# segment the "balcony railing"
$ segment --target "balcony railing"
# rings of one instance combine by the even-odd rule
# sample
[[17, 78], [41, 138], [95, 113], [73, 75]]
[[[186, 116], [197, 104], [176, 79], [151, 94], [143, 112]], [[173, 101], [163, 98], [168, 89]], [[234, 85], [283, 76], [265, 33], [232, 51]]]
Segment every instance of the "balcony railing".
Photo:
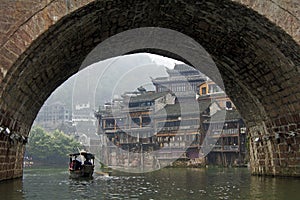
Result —
[[238, 135], [239, 133], [239, 129], [235, 128], [236, 129], [218, 129], [209, 131], [207, 134], [211, 136], [222, 135]]
[[212, 150], [212, 151], [223, 152], [235, 152], [239, 151], [239, 146], [235, 145], [223, 145], [225, 146], [219, 145], [215, 145]]

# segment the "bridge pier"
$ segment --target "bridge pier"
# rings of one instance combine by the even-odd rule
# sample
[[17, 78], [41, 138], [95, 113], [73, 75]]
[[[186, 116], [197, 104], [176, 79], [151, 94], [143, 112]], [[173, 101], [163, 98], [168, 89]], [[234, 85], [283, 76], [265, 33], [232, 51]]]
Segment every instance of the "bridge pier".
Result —
[[277, 120], [273, 123], [266, 123], [262, 122], [261, 124], [249, 128], [248, 133], [248, 137], [250, 156], [250, 161], [251, 173], [255, 175], [288, 176], [299, 177], [300, 175], [300, 164], [299, 166], [300, 154], [299, 148], [300, 142], [300, 137], [299, 132], [300, 124], [299, 115], [295, 114]]
[[12, 143], [12, 141], [8, 137], [3, 134], [0, 134], [0, 181], [5, 180], [22, 177], [23, 173], [23, 159], [25, 147], [26, 146], [19, 142]]

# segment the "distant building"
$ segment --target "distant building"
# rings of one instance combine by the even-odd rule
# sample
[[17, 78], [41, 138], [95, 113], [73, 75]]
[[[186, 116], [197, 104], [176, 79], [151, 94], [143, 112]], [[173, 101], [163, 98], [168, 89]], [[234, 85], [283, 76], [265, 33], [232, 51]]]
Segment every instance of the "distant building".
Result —
[[89, 103], [86, 103], [82, 104], [76, 104], [74, 108], [73, 107], [72, 118], [72, 122], [73, 124], [76, 128], [76, 133], [79, 138], [82, 134], [90, 135], [88, 134], [95, 134], [96, 130], [95, 125], [96, 127], [96, 120], [94, 116], [94, 112], [92, 109], [90, 104]]
[[[207, 164], [216, 164], [224, 166], [230, 166], [234, 165], [236, 166], [245, 165], [246, 161], [246, 127], [240, 115], [237, 110], [219, 110], [209, 118], [203, 121], [203, 125], [204, 129], [207, 139], [208, 143], [202, 143], [201, 148], [209, 148], [210, 152], [207, 156]], [[213, 144], [213, 147], [209, 146]]]
[[[156, 91], [147, 91], [141, 87], [137, 91], [124, 93], [120, 99], [115, 99], [111, 102], [106, 104], [95, 113], [98, 121], [98, 133], [104, 142], [107, 137], [107, 145], [101, 150], [105, 156], [104, 161], [109, 165], [125, 165], [129, 166], [138, 160], [140, 164], [150, 163], [149, 165], [156, 163], [166, 163], [171, 162], [179, 158], [185, 161], [205, 162], [211, 164], [230, 165], [243, 163], [245, 158], [245, 134], [246, 130], [243, 122], [234, 105], [222, 90], [213, 82], [196, 70], [186, 65], [181, 64], [175, 66], [173, 70], [168, 70], [169, 77], [165, 77], [152, 79], [153, 83], [156, 87]], [[155, 152], [156, 152], [152, 158], [146, 162], [141, 158], [129, 158], [126, 152]], [[204, 150], [210, 147], [215, 144], [215, 148], [211, 148], [211, 151], [203, 161], [201, 156]], [[223, 120], [219, 121], [215, 119], [221, 119], [223, 114]]]
[[[220, 109], [224, 109], [229, 110], [236, 109], [235, 105], [234, 105], [230, 99], [220, 87], [214, 82], [210, 80], [209, 80], [205, 82], [204, 82], [199, 85], [198, 97], [198, 101], [209, 100], [213, 102], [217, 102], [218, 105]], [[215, 113], [210, 113], [212, 114], [216, 113], [214, 112]]]
[[[99, 125], [98, 131], [99, 135], [106, 135], [111, 145], [106, 146], [102, 151], [108, 152], [104, 162], [108, 163], [110, 165], [130, 165], [130, 159], [126, 154], [121, 156], [120, 148], [128, 152], [140, 152], [153, 151], [159, 148], [155, 134], [155, 125], [152, 116], [158, 111], [165, 107], [166, 104], [175, 104], [175, 97], [171, 94], [167, 92], [147, 92], [141, 88], [139, 88], [139, 92], [129, 93], [125, 93], [122, 100], [118, 100], [106, 105], [96, 113]], [[152, 166], [153, 159], [150, 164]], [[139, 162], [143, 162], [140, 159]]]
[[[198, 102], [211, 101], [210, 105], [207, 110], [207, 115], [203, 119], [202, 124], [203, 128], [202, 131], [206, 138], [206, 140], [201, 143], [201, 149], [207, 148], [211, 151], [206, 157], [206, 162], [209, 164], [216, 164], [224, 166], [235, 165], [241, 165], [245, 164], [246, 160], [246, 127], [240, 115], [235, 106], [232, 102], [227, 96], [224, 91], [219, 88], [213, 81], [209, 80], [208, 81], [199, 85], [199, 93]], [[213, 148], [211, 147], [213, 144]]]
[[47, 104], [47, 103], [43, 105], [38, 114], [34, 122], [34, 125], [38, 125], [42, 127], [46, 130], [49, 131], [53, 131], [57, 129], [61, 130], [64, 127], [70, 126], [71, 120], [71, 114], [70, 110], [66, 108], [66, 105], [60, 102], [54, 102], [56, 103]]
[[[195, 101], [196, 105], [192, 105], [189, 103], [178, 103], [167, 105], [161, 110], [155, 113], [154, 118], [155, 132], [156, 140], [158, 145], [161, 149], [157, 154], [158, 160], [163, 161], [170, 161], [179, 159], [187, 160], [194, 159], [199, 157], [199, 153], [200, 145], [202, 140], [201, 129], [201, 112], [208, 106], [203, 102], [199, 103]], [[194, 109], [198, 107], [199, 105], [199, 109]]]
[[207, 77], [203, 74], [197, 70], [192, 67], [185, 64], [176, 64], [173, 69], [166, 69], [169, 76], [167, 77], [161, 77], [154, 79], [152, 79], [153, 84], [156, 88], [156, 92], [166, 92], [166, 91], [170, 92], [175, 93], [178, 100], [182, 102], [186, 102], [190, 100], [195, 100], [199, 85], [207, 81]]

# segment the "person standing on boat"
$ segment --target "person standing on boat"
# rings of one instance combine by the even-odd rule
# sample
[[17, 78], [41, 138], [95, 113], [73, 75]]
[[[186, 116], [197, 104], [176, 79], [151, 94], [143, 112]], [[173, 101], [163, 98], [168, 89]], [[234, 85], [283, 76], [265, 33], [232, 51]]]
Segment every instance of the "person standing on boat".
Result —
[[68, 167], [72, 170], [76, 169], [75, 168], [76, 161], [74, 160], [73, 159], [71, 163], [70, 161], [70, 166]]

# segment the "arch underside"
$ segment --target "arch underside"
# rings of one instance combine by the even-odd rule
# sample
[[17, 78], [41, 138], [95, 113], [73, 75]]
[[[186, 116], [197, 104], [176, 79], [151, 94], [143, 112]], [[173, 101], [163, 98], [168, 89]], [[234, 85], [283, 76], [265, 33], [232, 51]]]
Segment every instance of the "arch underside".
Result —
[[[226, 92], [232, 99], [249, 125], [253, 122], [264, 120], [274, 119], [289, 112], [293, 113], [297, 110], [293, 110], [288, 106], [295, 104], [298, 99], [290, 98], [291, 93], [299, 93], [299, 46], [285, 33], [262, 16], [240, 5], [228, 1], [222, 5], [213, 1], [194, 5], [188, 2], [169, 3], [159, 5], [151, 2], [146, 2], [135, 7], [124, 3], [119, 3], [116, 8], [110, 10], [98, 9], [104, 4], [98, 3], [92, 3], [66, 16], [41, 36], [31, 46], [19, 59], [10, 70], [4, 80], [6, 84], [2, 94], [3, 101], [1, 106], [3, 110], [10, 110], [9, 115], [14, 119], [30, 126], [40, 108], [51, 92], [73, 74], [77, 72], [87, 54], [100, 42], [111, 36], [126, 30], [141, 27], [161, 27], [175, 30], [185, 34], [195, 40], [209, 52], [217, 65], [224, 81]], [[170, 52], [164, 52], [157, 49], [150, 52], [177, 58]]]
[[[108, 7], [101, 1], [91, 3], [65, 16], [41, 35], [19, 58], [9, 70], [3, 80], [1, 95], [1, 102], [2, 122], [14, 129], [27, 134], [40, 108], [53, 91], [71, 76], [77, 72], [88, 53], [92, 51], [95, 46], [109, 37], [127, 30], [143, 27], [158, 27], [170, 29], [180, 32], [192, 38], [205, 48], [215, 62], [223, 79], [226, 92], [237, 107], [249, 127], [255, 127], [259, 124], [264, 124], [269, 133], [273, 131], [272, 126], [279, 120], [290, 118], [293, 123], [297, 123], [295, 117], [299, 117], [300, 83], [300, 47], [288, 34], [262, 16], [242, 5], [228, 1], [219, 2], [214, 0], [206, 1], [196, 4], [191, 1], [176, 1], [176, 3], [170, 3], [162, 1], [158, 4], [154, 1], [140, 1], [134, 6], [125, 1], [118, 1]], [[144, 51], [171, 57], [185, 61], [180, 55], [158, 49], [136, 49], [136, 52]], [[193, 66], [199, 69], [204, 66]], [[213, 78], [213, 74], [206, 74]]]

